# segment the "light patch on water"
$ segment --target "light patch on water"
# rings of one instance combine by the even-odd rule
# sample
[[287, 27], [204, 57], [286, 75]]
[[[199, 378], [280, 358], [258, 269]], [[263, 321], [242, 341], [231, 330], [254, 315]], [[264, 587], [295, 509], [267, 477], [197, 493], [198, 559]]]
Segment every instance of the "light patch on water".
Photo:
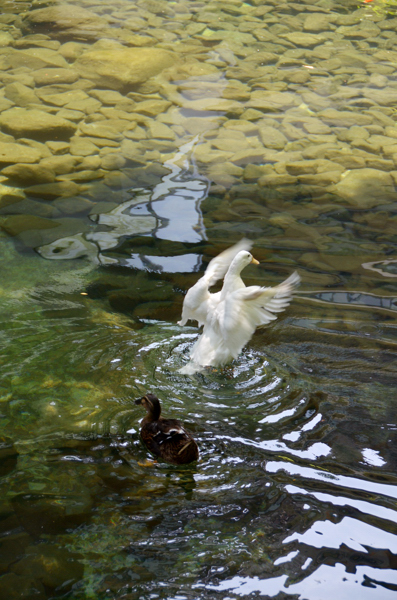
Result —
[[[231, 591], [238, 596], [247, 597], [255, 592], [265, 597], [273, 597], [282, 592], [291, 595], [298, 595], [299, 600], [335, 600], [335, 598], [355, 598], [359, 596], [360, 600], [379, 600], [380, 596], [384, 600], [394, 600], [396, 591], [385, 588], [382, 583], [394, 585], [397, 583], [397, 574], [395, 570], [389, 569], [378, 569], [371, 567], [357, 567], [355, 573], [348, 573], [342, 564], [336, 562], [336, 566], [322, 565], [302, 581], [295, 584], [287, 585], [288, 576], [284, 575], [278, 577], [263, 579], [256, 577], [243, 577], [237, 576], [221, 582], [217, 585], [205, 584], [192, 585], [193, 588], [201, 588], [218, 592]], [[356, 584], [360, 584], [359, 593]], [[363, 586], [364, 581], [367, 585]], [[369, 581], [372, 585], [368, 586]]]
[[[99, 230], [87, 233], [79, 233], [59, 239], [39, 247], [37, 251], [46, 259], [67, 260], [85, 257], [95, 264], [102, 265], [118, 264], [143, 270], [174, 273], [181, 272], [196, 272], [201, 268], [202, 256], [190, 254], [174, 257], [152, 256], [133, 253], [130, 259], [119, 259], [107, 256], [105, 252], [117, 247], [123, 237], [154, 235], [158, 239], [187, 243], [199, 243], [207, 239], [203, 222], [203, 217], [200, 206], [208, 194], [210, 183], [207, 178], [199, 174], [190, 156], [198, 140], [197, 136], [182, 146], [177, 153], [163, 164], [169, 171], [153, 189], [135, 188], [127, 191], [132, 197], [107, 213], [93, 214], [88, 217], [98, 225], [109, 227], [108, 231]], [[188, 170], [193, 166], [193, 173]]]
[[[340, 496], [335, 496], [321, 492], [308, 491], [293, 485], [286, 485], [285, 488], [290, 494], [297, 494], [308, 495], [317, 499], [322, 503], [329, 503], [338, 506], [348, 506], [353, 508], [364, 514], [371, 515], [375, 517], [387, 520], [394, 523], [397, 523], [397, 512], [391, 509], [384, 507], [379, 504], [373, 504], [369, 502]], [[311, 508], [307, 505], [304, 505], [308, 508]]]
[[[269, 415], [258, 422], [261, 424], [268, 423], [274, 423], [278, 422], [283, 419], [288, 417], [291, 416], [297, 412], [298, 406], [294, 407], [294, 408], [286, 410], [274, 415]], [[299, 404], [303, 404], [301, 403], [305, 401], [300, 400]]]
[[320, 421], [321, 423], [322, 415], [321, 413], [320, 413], [316, 415], [316, 416], [303, 426], [301, 427], [301, 431], [309, 431], [313, 429]]
[[280, 557], [274, 561], [274, 565], [279, 565], [284, 563], [289, 562], [300, 553], [299, 552], [297, 549], [297, 551], [293, 551], [286, 555], [287, 556]]
[[373, 450], [369, 448], [364, 448], [362, 451], [363, 458], [366, 463], [372, 466], [380, 467], [386, 464], [386, 462], [380, 455], [378, 451]]
[[397, 498], [397, 490], [396, 486], [381, 483], [377, 483], [357, 478], [340, 475], [336, 475], [327, 471], [316, 470], [310, 467], [305, 467], [280, 461], [268, 461], [265, 466], [267, 472], [275, 473], [279, 471], [285, 471], [292, 475], [323, 482], [325, 479], [327, 483], [340, 487], [344, 487], [355, 490], [361, 490], [376, 494]]
[[322, 456], [326, 456], [331, 452], [331, 448], [327, 444], [320, 442], [313, 443], [307, 450], [299, 450], [290, 448], [285, 444], [276, 440], [268, 440], [260, 442], [254, 442], [254, 441], [239, 437], [221, 436], [214, 436], [218, 439], [239, 443], [264, 450], [278, 453], [283, 452], [305, 459], [313, 460]]
[[317, 548], [332, 548], [337, 549], [344, 545], [356, 551], [367, 553], [367, 547], [372, 548], [390, 550], [392, 553], [397, 554], [397, 541], [395, 535], [359, 520], [351, 517], [345, 517], [338, 523], [333, 523], [327, 520], [323, 521], [316, 521], [307, 531], [302, 534], [296, 532], [284, 539], [283, 543], [287, 544], [296, 541]]

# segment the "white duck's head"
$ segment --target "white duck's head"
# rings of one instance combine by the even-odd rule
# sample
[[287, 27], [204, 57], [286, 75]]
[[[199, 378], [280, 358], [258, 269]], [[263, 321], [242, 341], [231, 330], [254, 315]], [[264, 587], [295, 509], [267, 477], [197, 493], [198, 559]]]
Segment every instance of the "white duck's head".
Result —
[[230, 270], [234, 272], [239, 272], [251, 263], [254, 264], [259, 264], [259, 262], [254, 258], [250, 252], [243, 250], [238, 253], [233, 260], [230, 266]]

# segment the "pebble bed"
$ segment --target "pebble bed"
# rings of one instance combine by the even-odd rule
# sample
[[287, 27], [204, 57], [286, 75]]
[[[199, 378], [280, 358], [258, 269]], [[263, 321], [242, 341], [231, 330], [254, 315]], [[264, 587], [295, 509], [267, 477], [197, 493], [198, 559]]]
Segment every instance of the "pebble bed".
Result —
[[[235, 196], [251, 188], [264, 195], [282, 197], [283, 201], [300, 198], [311, 199], [310, 206], [295, 217], [319, 217], [331, 203], [363, 210], [394, 202], [397, 177], [396, 76], [396, 40], [397, 18], [366, 6], [358, 9], [353, 2], [341, 5], [322, 0], [294, 3], [262, 2], [167, 2], [160, 0], [136, 2], [118, 1], [110, 7], [94, 2], [49, 5], [18, 3], [19, 14], [5, 10], [0, 17], [0, 103], [1, 229], [16, 237], [28, 230], [74, 232], [73, 216], [89, 214], [98, 202], [110, 203], [105, 213], [126, 198], [121, 190], [138, 185], [154, 185], [168, 170], [163, 166], [185, 141], [200, 136], [193, 155], [201, 173], [212, 181], [212, 193], [223, 198], [230, 190]], [[272, 216], [275, 226], [296, 227], [293, 213]], [[390, 217], [389, 227], [396, 227], [395, 217]]]
[[[397, 129], [397, 19], [381, 0], [358, 7], [358, 0], [250, 1], [167, 2], [163, 0], [57, 3], [0, 1], [0, 229], [3, 278], [0, 315], [3, 377], [0, 383], [0, 416], [5, 435], [0, 438], [0, 588], [4, 598], [127, 600], [236, 598], [250, 595], [312, 599], [340, 593], [384, 600], [395, 593], [395, 487], [396, 483], [395, 344]], [[255, 241], [255, 255], [263, 265], [256, 271], [247, 269], [246, 283], [277, 283], [297, 268], [303, 281], [299, 296], [273, 327], [255, 337], [240, 361], [225, 373], [206, 373], [193, 380], [176, 375], [198, 330], [176, 327], [184, 292], [195, 282], [206, 261], [245, 234]], [[130, 400], [148, 389], [159, 390], [166, 413], [186, 422], [199, 441], [202, 461], [185, 472], [161, 464], [152, 469], [143, 465], [147, 452], [140, 446], [137, 432], [140, 416]], [[203, 225], [194, 242], [150, 233], [157, 225], [153, 212], [143, 213], [167, 180], [172, 189], [171, 173], [200, 197]], [[197, 260], [186, 272], [174, 267], [174, 258]], [[52, 262], [43, 258], [64, 258], [74, 243], [76, 261]], [[149, 256], [171, 267], [149, 271]], [[135, 268], [142, 256], [146, 268]]]

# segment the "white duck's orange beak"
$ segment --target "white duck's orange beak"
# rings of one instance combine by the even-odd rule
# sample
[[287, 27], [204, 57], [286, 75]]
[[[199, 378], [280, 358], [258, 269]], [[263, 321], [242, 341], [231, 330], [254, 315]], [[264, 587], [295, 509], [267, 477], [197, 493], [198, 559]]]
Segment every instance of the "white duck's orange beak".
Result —
[[252, 263], [257, 265], [260, 264], [258, 260], [256, 260], [253, 256], [251, 262]]

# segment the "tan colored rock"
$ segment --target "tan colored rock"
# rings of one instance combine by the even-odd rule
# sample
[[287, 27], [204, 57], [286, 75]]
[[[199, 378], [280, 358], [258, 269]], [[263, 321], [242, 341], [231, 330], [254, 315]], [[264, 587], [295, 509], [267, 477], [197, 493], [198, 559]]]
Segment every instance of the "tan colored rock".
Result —
[[82, 156], [82, 157], [91, 155], [95, 154], [99, 152], [99, 147], [89, 140], [87, 140], [83, 137], [76, 136], [71, 139], [70, 144], [70, 154], [73, 156]]
[[99, 122], [87, 123], [80, 123], [80, 130], [82, 134], [93, 137], [104, 138], [117, 141], [122, 141], [123, 137], [119, 132], [112, 127], [108, 125], [106, 121], [97, 121]]
[[334, 172], [338, 172], [340, 175], [344, 170], [342, 166], [332, 161], [324, 159], [314, 159], [312, 160], [304, 160], [292, 162], [287, 162], [285, 165], [286, 170], [289, 174], [297, 176], [309, 174], [321, 173]]
[[9, 235], [14, 236], [19, 235], [20, 233], [34, 229], [50, 229], [58, 227], [58, 224], [52, 220], [30, 215], [14, 215], [0, 219], [0, 228], [7, 232]]
[[268, 174], [270, 175], [274, 173], [273, 167], [269, 165], [248, 164], [244, 169], [243, 176], [245, 181], [255, 181], [264, 176]]
[[101, 103], [93, 98], [87, 97], [88, 98], [77, 100], [73, 100], [63, 107], [68, 110], [79, 111], [89, 115], [97, 113], [101, 107]]
[[35, 163], [39, 161], [41, 157], [41, 153], [37, 149], [31, 148], [21, 144], [0, 142], [0, 165], [4, 165], [16, 163]]
[[380, 89], [368, 88], [363, 90], [364, 97], [374, 101], [377, 104], [383, 106], [396, 106], [397, 100], [397, 89], [391, 88], [384, 89]]
[[101, 158], [97, 155], [92, 156], [92, 155], [83, 158], [79, 160], [77, 168], [79, 169], [90, 170], [95, 170], [100, 168], [101, 164]]
[[53, 182], [55, 178], [54, 172], [40, 164], [29, 164], [17, 163], [19, 164], [12, 165], [2, 170], [2, 174], [21, 185], [32, 185]]
[[33, 139], [27, 138], [21, 138], [17, 141], [21, 144], [30, 148], [32, 148], [40, 152], [41, 158], [51, 157], [51, 152], [46, 144]]
[[68, 153], [70, 148], [70, 144], [66, 142], [48, 141], [50, 142], [46, 142], [47, 147], [49, 148], [52, 154], [56, 155], [60, 155]]
[[215, 117], [208, 118], [204, 117], [203, 118], [197, 117], [190, 117], [182, 124], [187, 133], [194, 135], [200, 134], [217, 128], [219, 124], [218, 119]]
[[56, 182], [31, 186], [25, 189], [26, 194], [33, 196], [42, 198], [47, 200], [51, 200], [58, 197], [63, 196], [72, 196], [79, 195], [82, 189], [80, 185], [77, 184], [72, 181], [59, 181], [61, 182]]
[[283, 149], [288, 142], [288, 141], [284, 134], [276, 128], [268, 126], [259, 126], [259, 135], [261, 140], [264, 147], [274, 149]]
[[263, 90], [256, 90], [251, 95], [251, 100], [246, 104], [247, 108], [251, 108], [260, 110], [264, 110], [267, 112], [271, 112], [290, 108], [294, 106], [298, 106], [299, 102], [298, 98], [293, 94], [289, 92], [282, 92]]
[[39, 69], [32, 72], [32, 76], [36, 85], [40, 86], [58, 84], [71, 84], [77, 81], [79, 77], [78, 73], [70, 68], [60, 68], [52, 67], [44, 69]]
[[4, 209], [3, 208], [10, 205], [21, 201], [26, 198], [25, 193], [21, 189], [2, 184], [0, 184], [0, 208]]
[[38, 97], [46, 103], [54, 105], [59, 107], [63, 107], [73, 102], [78, 102], [89, 98], [88, 94], [81, 90], [72, 90], [64, 92], [58, 93], [48, 93], [45, 87], [41, 90], [38, 90], [37, 93]]
[[25, 32], [29, 32], [51, 34], [57, 38], [64, 35], [68, 37], [73, 36], [82, 39], [95, 39], [108, 25], [108, 21], [94, 13], [76, 5], [69, 4], [65, 3], [31, 11], [25, 14], [22, 25]]
[[324, 35], [318, 34], [306, 33], [297, 31], [292, 33], [282, 34], [280, 37], [287, 39], [290, 42], [297, 46], [302, 46], [305, 48], [310, 48], [322, 44], [326, 39]]
[[56, 200], [51, 204], [58, 209], [64, 214], [68, 215], [81, 214], [86, 214], [90, 212], [95, 207], [94, 203], [83, 197], [76, 196], [72, 197], [63, 197]]
[[165, 112], [172, 104], [171, 102], [164, 100], [145, 100], [145, 101], [137, 103], [136, 108], [135, 106], [135, 111], [147, 116], [151, 117], [155, 117]]
[[78, 123], [79, 122], [83, 119], [85, 118], [85, 113], [81, 111], [72, 110], [64, 108], [55, 113], [57, 114], [56, 115], [67, 120]]
[[11, 34], [5, 31], [0, 31], [0, 47], [5, 47], [10, 45], [14, 43], [14, 39]]
[[91, 49], [80, 56], [74, 64], [74, 68], [84, 77], [94, 82], [97, 86], [114, 90], [118, 90], [141, 83], [146, 82], [148, 78], [152, 77], [175, 63], [177, 59], [177, 54], [158, 48], [126, 48], [122, 46], [118, 47], [114, 44], [113, 48], [102, 50]]
[[369, 209], [379, 205], [395, 202], [396, 196], [394, 181], [390, 173], [369, 168], [351, 170], [334, 188], [336, 194], [350, 205], [362, 209]]
[[113, 90], [100, 90], [94, 89], [90, 91], [90, 95], [100, 101], [102, 105], [108, 105], [113, 106], [125, 102], [129, 103], [129, 104], [134, 107], [136, 103], [118, 92]]
[[227, 86], [223, 90], [221, 94], [223, 98], [231, 100], [240, 101], [246, 101], [250, 99], [251, 94], [251, 90], [249, 86], [237, 80], [229, 80]]
[[[76, 129], [76, 125], [67, 120], [36, 109], [12, 108], [0, 114], [0, 127], [6, 132], [18, 137], [28, 137], [38, 139], [64, 139], [70, 137]], [[26, 160], [22, 162], [34, 162]]]
[[216, 138], [210, 142], [212, 147], [222, 151], [235, 153], [250, 147], [247, 139], [241, 139], [238, 137], [231, 135], [229, 137], [225, 136]]
[[317, 33], [317, 32], [324, 31], [330, 29], [332, 21], [334, 20], [332, 15], [321, 13], [312, 13], [307, 16], [304, 22], [303, 27], [305, 31]]
[[111, 107], [102, 107], [99, 113], [106, 117], [106, 119], [113, 120], [111, 119], [129, 121], [128, 126], [132, 128], [136, 127], [136, 115], [133, 113]]
[[244, 106], [238, 102], [224, 98], [203, 98], [196, 100], [188, 101], [184, 103], [184, 108], [187, 109], [197, 111], [212, 111], [221, 112], [238, 118], [244, 112]]
[[93, 143], [96, 147], [101, 148], [109, 147], [111, 149], [120, 147], [120, 142], [117, 140], [112, 140], [108, 138], [93, 137], [87, 136], [85, 136], [81, 138], [80, 139]]
[[51, 171], [56, 175], [60, 175], [68, 173], [72, 171], [77, 163], [77, 159], [70, 155], [64, 155], [60, 156], [56, 156], [45, 158], [40, 161], [40, 165], [47, 169]]
[[213, 164], [226, 162], [234, 154], [231, 152], [220, 151], [212, 149], [210, 144], [206, 143], [195, 146], [194, 155], [197, 161], [203, 164]]
[[118, 170], [124, 167], [126, 163], [126, 159], [119, 153], [115, 152], [113, 153], [109, 153], [104, 156], [101, 161], [101, 167], [106, 170]]
[[168, 140], [175, 140], [175, 134], [170, 127], [160, 122], [154, 120], [149, 122], [148, 127], [149, 133], [151, 138], [157, 139]]
[[253, 149], [248, 148], [235, 153], [230, 159], [230, 161], [237, 165], [241, 165], [244, 166], [253, 163], [261, 163], [265, 162], [267, 156], [265, 148]]
[[73, 41], [62, 44], [58, 51], [60, 55], [64, 57], [68, 61], [73, 62], [87, 49], [87, 45], [85, 44]]
[[30, 48], [27, 50], [15, 50], [7, 57], [12, 68], [15, 69], [22, 67], [26, 68], [27, 67], [35, 70], [47, 67], [53, 67], [68, 68], [68, 64], [64, 58], [57, 52], [53, 50], [42, 48]]
[[4, 91], [5, 97], [18, 106], [23, 107], [28, 105], [37, 103], [38, 99], [34, 91], [29, 87], [17, 82], [11, 83], [5, 86]]
[[130, 140], [123, 140], [120, 147], [121, 154], [127, 159], [131, 161], [136, 162], [139, 164], [145, 164], [145, 160], [143, 158], [143, 150], [142, 146], [138, 143]]

